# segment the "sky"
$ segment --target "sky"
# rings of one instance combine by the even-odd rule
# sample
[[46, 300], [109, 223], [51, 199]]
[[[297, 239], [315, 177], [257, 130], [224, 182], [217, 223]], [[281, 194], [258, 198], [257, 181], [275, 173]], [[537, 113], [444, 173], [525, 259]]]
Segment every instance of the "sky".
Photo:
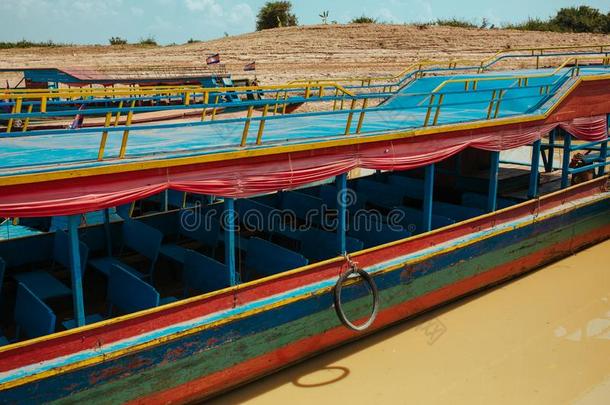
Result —
[[[28, 40], [83, 44], [107, 44], [110, 37], [118, 36], [133, 42], [143, 38], [154, 37], [159, 44], [184, 43], [190, 38], [205, 40], [254, 31], [257, 12], [266, 0], [0, 0], [0, 41]], [[322, 22], [318, 14], [327, 9], [330, 14], [329, 21], [334, 20], [342, 24], [357, 16], [366, 15], [387, 22], [399, 23], [432, 21], [441, 18], [459, 18], [479, 23], [484, 17], [492, 24], [498, 25], [525, 20], [529, 17], [547, 18], [563, 7], [586, 5], [600, 9], [605, 13], [610, 12], [610, 0], [576, 1], [572, 0], [349, 0], [292, 0], [293, 10], [302, 26]]]

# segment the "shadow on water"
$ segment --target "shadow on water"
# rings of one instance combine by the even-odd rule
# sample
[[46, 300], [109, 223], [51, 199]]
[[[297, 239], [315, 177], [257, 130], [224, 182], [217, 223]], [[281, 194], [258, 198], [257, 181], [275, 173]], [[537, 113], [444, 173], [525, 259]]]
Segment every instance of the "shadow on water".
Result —
[[[450, 302], [412, 318], [400, 321], [382, 329], [338, 346], [332, 347], [326, 351], [313, 355], [298, 362], [289, 364], [284, 368], [261, 378], [252, 381], [201, 403], [219, 405], [245, 403], [279, 387], [288, 384], [303, 388], [313, 388], [335, 384], [349, 377], [351, 371], [347, 367], [340, 365], [342, 360], [412, 329], [421, 329], [425, 333], [424, 327], [428, 323], [433, 322], [444, 314], [494, 291], [508, 282], [486, 288]], [[511, 282], [522, 277], [527, 277], [529, 273], [510, 280]]]
[[[313, 388], [332, 384], [341, 380], [345, 379], [350, 374], [350, 370], [346, 367], [340, 366], [327, 366], [313, 373], [305, 374], [299, 378], [292, 381], [293, 385], [303, 388]], [[319, 378], [314, 378], [317, 374], [321, 374], [323, 373], [325, 378], [327, 374], [331, 374], [331, 378], [325, 380], [314, 382]], [[333, 372], [339, 372], [337, 373], [333, 373], [337, 376], [332, 377]], [[308, 382], [308, 379], [314, 380], [312, 382]]]

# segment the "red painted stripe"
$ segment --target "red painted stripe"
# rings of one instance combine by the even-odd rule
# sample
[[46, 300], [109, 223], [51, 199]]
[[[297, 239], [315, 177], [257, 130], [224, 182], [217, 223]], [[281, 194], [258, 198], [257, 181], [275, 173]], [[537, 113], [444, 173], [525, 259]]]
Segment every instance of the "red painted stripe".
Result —
[[[102, 345], [156, 330], [213, 313], [232, 308], [236, 302], [241, 305], [336, 276], [345, 270], [346, 262], [335, 262], [312, 267], [300, 272], [289, 274], [258, 284], [242, 286], [237, 292], [231, 291], [164, 309], [104, 326], [83, 331], [77, 331], [58, 337], [51, 337], [45, 340], [0, 352], [0, 371], [6, 371], [88, 349], [94, 349]], [[366, 267], [448, 241], [528, 215], [599, 193], [606, 182], [607, 178], [601, 178], [595, 181], [578, 185], [557, 194], [549, 195], [514, 208], [486, 217], [435, 233], [425, 234], [418, 238], [370, 252], [354, 256], [359, 265]]]
[[[230, 368], [194, 380], [171, 389], [132, 401], [131, 404], [159, 404], [188, 402], [212, 395], [264, 375], [289, 364], [355, 338], [362, 336], [344, 327], [338, 327], [324, 333], [294, 342], [275, 351], [244, 362]], [[565, 256], [583, 246], [608, 238], [610, 234], [610, 225], [598, 230], [552, 246], [520, 259], [447, 286], [425, 295], [380, 312], [374, 326], [376, 330], [461, 296], [535, 268], [548, 262], [561, 255]]]

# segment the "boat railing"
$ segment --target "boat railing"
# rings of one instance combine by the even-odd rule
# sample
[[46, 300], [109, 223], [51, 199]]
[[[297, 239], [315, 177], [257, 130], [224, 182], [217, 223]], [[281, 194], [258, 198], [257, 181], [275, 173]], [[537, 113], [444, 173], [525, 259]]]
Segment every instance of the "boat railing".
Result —
[[[306, 78], [295, 80], [288, 83], [311, 83], [311, 84], [328, 82], [349, 83], [359, 83], [359, 86], [348, 86], [355, 89], [365, 88], [375, 85], [391, 89], [403, 87], [407, 80], [420, 77], [427, 73], [452, 72], [458, 70], [473, 70], [480, 74], [493, 66], [505, 60], [515, 58], [534, 58], [536, 69], [541, 68], [541, 58], [561, 57], [575, 55], [597, 55], [602, 54], [607, 57], [610, 52], [610, 43], [600, 45], [588, 45], [520, 48], [500, 50], [491, 56], [479, 60], [473, 59], [421, 60], [411, 64], [396, 75], [327, 78]], [[574, 50], [583, 52], [571, 52], [567, 53], [561, 51], [574, 51]], [[382, 82], [382, 84], [372, 84]]]
[[567, 77], [578, 77], [584, 62], [599, 62], [601, 58], [601, 66], [606, 68], [610, 67], [610, 57], [570, 57], [565, 60], [551, 72], [495, 77], [481, 77], [454, 79], [448, 79], [444, 81], [431, 91], [428, 99], [428, 107], [423, 127], [427, 127], [430, 123], [430, 119], [434, 110], [432, 125], [436, 125], [444, 100], [446, 92], [441, 91], [451, 84], [463, 84], [465, 92], [477, 91], [480, 83], [498, 81], [508, 82], [506, 88], [502, 89], [483, 89], [491, 94], [488, 106], [488, 110], [486, 119], [497, 118], [499, 114], [501, 106], [504, 96], [508, 90], [516, 88], [533, 88], [527, 84], [532, 80], [550, 78], [555, 76], [565, 70], [560, 76], [550, 83], [537, 86], [541, 95], [551, 96], [553, 94], [552, 89], [562, 82]]
[[[375, 94], [355, 94], [337, 84], [322, 83], [317, 85], [263, 86], [257, 87], [200, 89], [198, 94], [194, 89], [182, 89], [174, 93], [186, 100], [179, 106], [136, 106], [136, 99], [132, 99], [128, 106], [124, 103], [114, 108], [98, 108], [68, 111], [69, 113], [96, 114], [106, 114], [103, 128], [83, 128], [69, 131], [63, 130], [47, 130], [0, 134], [0, 138], [25, 136], [54, 135], [101, 132], [98, 160], [103, 160], [107, 137], [110, 132], [122, 131], [123, 135], [118, 158], [126, 157], [129, 132], [153, 129], [165, 129], [203, 125], [214, 125], [243, 123], [240, 141], [232, 146], [241, 147], [259, 146], [264, 143], [265, 123], [274, 120], [288, 120], [308, 117], [334, 116], [344, 118], [345, 125], [341, 133], [329, 134], [317, 139], [331, 139], [335, 137], [364, 134], [365, 118], [373, 112], [387, 112], [391, 125], [381, 131], [395, 131], [469, 121], [488, 120], [526, 114], [532, 111], [502, 111], [502, 103], [531, 98], [533, 88], [538, 105], [553, 96], [562, 86], [565, 78], [578, 78], [584, 62], [600, 59], [570, 57], [551, 73], [447, 80], [429, 93], [404, 93], [404, 97], [414, 97], [420, 102], [407, 106], [381, 105], [370, 107], [368, 101], [379, 96]], [[202, 110], [202, 122], [193, 122], [152, 125], [130, 125], [134, 113], [175, 108], [198, 108]], [[259, 91], [275, 93], [275, 97], [246, 101], [218, 103], [218, 99], [226, 92]], [[284, 114], [286, 105], [294, 102], [326, 102], [334, 104], [332, 110]], [[217, 119], [213, 110], [212, 119], [205, 121], [206, 109], [247, 105], [246, 117]], [[456, 120], [442, 120], [441, 107], [467, 107], [471, 110], [479, 105], [479, 115]], [[66, 116], [65, 110], [45, 113], [0, 114], [0, 119], [6, 117], [27, 119], [34, 116]], [[490, 99], [468, 97], [452, 102], [444, 101], [450, 95], [463, 96], [474, 92], [491, 94]], [[250, 136], [250, 126], [257, 122], [258, 128], [255, 140]], [[535, 78], [547, 78], [557, 76], [552, 82], [532, 83]], [[498, 86], [482, 88], [479, 83], [496, 81]], [[127, 114], [125, 125], [118, 125], [118, 117], [122, 114]], [[406, 113], [415, 118], [408, 122], [400, 115]], [[446, 87], [453, 83], [465, 84], [457, 89]], [[254, 108], [263, 109], [259, 117], [253, 114]], [[194, 97], [199, 98], [202, 102], [193, 103], [188, 101]], [[50, 94], [38, 94], [39, 102]], [[291, 139], [288, 129], [286, 133], [291, 140], [299, 141], [299, 135]], [[606, 58], [604, 68], [610, 68], [610, 64]], [[289, 92], [299, 92], [299, 94], [288, 97]], [[348, 108], [344, 109], [345, 100], [350, 104]], [[381, 132], [377, 129], [368, 131], [368, 133]], [[214, 95], [214, 102], [210, 102], [210, 95]], [[14, 104], [14, 111], [22, 107]]]
[[[332, 95], [333, 109], [342, 108], [346, 99], [354, 98], [354, 93], [340, 85], [333, 83], [326, 83], [317, 85], [280, 85], [229, 87], [215, 87], [211, 88], [194, 86], [143, 88], [115, 88], [61, 89], [27, 92], [0, 91], [0, 98], [10, 101], [0, 102], [0, 106], [10, 107], [10, 113], [0, 113], [0, 119], [8, 120], [5, 132], [11, 133], [15, 119], [24, 120], [20, 132], [27, 132], [31, 119], [57, 117], [69, 117], [77, 114], [84, 115], [106, 114], [105, 127], [118, 124], [121, 114], [126, 112], [129, 126], [134, 113], [181, 109], [202, 108], [201, 120], [205, 120], [207, 113], [211, 111], [211, 119], [215, 120], [218, 109], [228, 107], [247, 107], [251, 116], [255, 100], [240, 100], [236, 102], [229, 101], [241, 96], [271, 96], [273, 111], [266, 110], [262, 113], [285, 114], [288, 104], [298, 102], [319, 102], [328, 101], [328, 94]], [[109, 102], [118, 103], [116, 108], [91, 108], [82, 110], [82, 106]], [[48, 111], [50, 105], [70, 105], [78, 104], [77, 108], [69, 108], [58, 111]], [[158, 102], [155, 106], [140, 106], [145, 102]], [[162, 105], [161, 101], [177, 102], [177, 105]], [[381, 93], [378, 97], [388, 96]], [[110, 113], [117, 114], [113, 117]]]
[[[305, 100], [315, 101], [324, 97], [329, 91], [339, 100], [333, 100], [333, 109], [337, 108], [338, 103], [346, 98], [353, 98], [356, 94], [349, 89], [337, 83], [331, 82], [321, 82], [314, 84], [297, 84], [266, 86], [223, 87], [213, 88], [206, 88], [194, 86], [175, 86], [147, 88], [96, 88], [37, 90], [23, 93], [12, 90], [0, 90], [0, 99], [11, 100], [0, 104], [11, 107], [11, 114], [1, 114], [0, 117], [10, 119], [12, 115], [24, 113], [23, 108], [27, 108], [27, 114], [32, 113], [33, 106], [37, 106], [39, 112], [46, 113], [48, 104], [64, 104], [77, 101], [81, 104], [87, 104], [99, 102], [116, 101], [125, 103], [136, 101], [158, 101], [162, 99], [174, 100], [178, 99], [183, 101], [183, 106], [190, 106], [193, 98], [200, 97], [204, 104], [211, 103], [211, 96], [220, 99], [226, 95], [230, 94], [235, 96], [253, 94], [265, 95], [274, 94], [277, 101], [286, 99], [290, 93], [302, 92]], [[472, 90], [476, 91], [479, 83], [487, 81], [516, 80], [519, 87], [528, 85], [530, 79], [550, 77], [555, 75], [569, 64], [574, 62], [575, 68], [571, 72], [577, 75], [580, 68], [579, 62], [591, 60], [598, 60], [598, 58], [570, 57], [562, 62], [554, 71], [548, 73], [510, 76], [503, 78], [495, 76], [445, 80], [431, 92], [432, 96], [451, 83], [464, 83], [466, 91]], [[380, 93], [368, 93], [380, 97], [387, 96], [391, 89], [383, 86]], [[603, 66], [610, 66], [610, 57], [602, 57], [601, 61]], [[541, 94], [549, 92], [553, 84], [541, 89]], [[67, 110], [66, 116], [74, 112]]]

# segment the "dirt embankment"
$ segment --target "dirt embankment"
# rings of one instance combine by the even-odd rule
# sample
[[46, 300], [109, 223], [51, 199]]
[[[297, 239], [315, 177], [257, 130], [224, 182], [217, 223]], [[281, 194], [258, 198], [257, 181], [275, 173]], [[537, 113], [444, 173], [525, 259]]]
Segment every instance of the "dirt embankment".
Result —
[[0, 50], [0, 67], [37, 67], [52, 66], [61, 67], [84, 66], [110, 72], [114, 71], [131, 72], [163, 68], [175, 71], [185, 67], [200, 67], [205, 65], [205, 56], [218, 51], [228, 70], [237, 77], [249, 75], [242, 70], [244, 64], [253, 60], [257, 61], [257, 74], [262, 83], [271, 84], [303, 77], [339, 77], [357, 74], [371, 75], [398, 72], [408, 64], [420, 59], [470, 58], [479, 59], [501, 49], [535, 46], [554, 46], [610, 43], [610, 35], [584, 34], [567, 34], [505, 30], [488, 30], [430, 26], [422, 30], [416, 26], [364, 24], [360, 25], [322, 25], [274, 29], [192, 44], [160, 47], [129, 46], [86, 46]]

